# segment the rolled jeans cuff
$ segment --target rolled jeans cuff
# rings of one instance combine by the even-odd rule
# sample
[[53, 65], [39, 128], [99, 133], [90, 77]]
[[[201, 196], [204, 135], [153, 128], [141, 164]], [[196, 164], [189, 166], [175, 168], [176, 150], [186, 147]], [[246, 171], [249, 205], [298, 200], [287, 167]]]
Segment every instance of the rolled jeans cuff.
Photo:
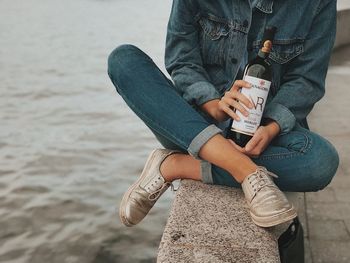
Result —
[[195, 137], [191, 142], [187, 150], [190, 155], [197, 159], [200, 159], [199, 154], [199, 152], [202, 146], [211, 138], [215, 135], [221, 133], [223, 131], [213, 124], [207, 127], [198, 134]]
[[202, 160], [200, 164], [201, 170], [201, 172], [202, 182], [206, 184], [213, 184], [213, 179], [211, 169], [212, 171], [212, 164], [204, 160]]

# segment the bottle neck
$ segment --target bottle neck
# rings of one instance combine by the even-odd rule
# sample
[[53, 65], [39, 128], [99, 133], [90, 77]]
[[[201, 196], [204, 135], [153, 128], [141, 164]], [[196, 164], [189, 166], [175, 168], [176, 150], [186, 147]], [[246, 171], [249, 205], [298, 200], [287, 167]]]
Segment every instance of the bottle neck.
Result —
[[263, 58], [261, 59], [266, 59], [269, 55], [271, 51], [272, 47], [272, 40], [266, 39], [263, 43], [261, 49], [259, 50], [258, 57]]
[[264, 52], [260, 49], [258, 53], [258, 57], [263, 58], [261, 59], [265, 59], [269, 56], [269, 52], [267, 53], [268, 52]]

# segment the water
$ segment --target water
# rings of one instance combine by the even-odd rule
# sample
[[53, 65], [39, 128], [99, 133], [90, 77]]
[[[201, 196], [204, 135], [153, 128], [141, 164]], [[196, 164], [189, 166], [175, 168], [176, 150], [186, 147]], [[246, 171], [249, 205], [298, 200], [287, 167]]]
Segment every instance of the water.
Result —
[[166, 220], [173, 195], [169, 192], [160, 200], [145, 221], [135, 228], [127, 228], [122, 226], [117, 216], [117, 209], [123, 193], [139, 174], [150, 151], [159, 145], [153, 136], [117, 95], [106, 74], [106, 58], [113, 48], [122, 43], [133, 43], [142, 48], [162, 67], [163, 60], [166, 24], [172, 1], [156, 0], [25, 0], [0, 0], [0, 7], [0, 213], [0, 262], [69, 263], [80, 262], [154, 262], [162, 232]]

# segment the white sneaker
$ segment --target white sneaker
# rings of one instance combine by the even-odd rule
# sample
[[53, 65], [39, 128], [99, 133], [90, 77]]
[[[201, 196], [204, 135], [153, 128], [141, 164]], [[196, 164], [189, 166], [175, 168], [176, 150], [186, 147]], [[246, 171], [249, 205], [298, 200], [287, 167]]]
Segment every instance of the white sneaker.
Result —
[[274, 183], [271, 177], [277, 177], [276, 175], [268, 171], [263, 167], [258, 167], [258, 169], [253, 173], [246, 177], [242, 184], [242, 188], [249, 206], [252, 219], [255, 224], [262, 227], [271, 227], [285, 222], [295, 218], [297, 214], [293, 206], [288, 201], [284, 194]]

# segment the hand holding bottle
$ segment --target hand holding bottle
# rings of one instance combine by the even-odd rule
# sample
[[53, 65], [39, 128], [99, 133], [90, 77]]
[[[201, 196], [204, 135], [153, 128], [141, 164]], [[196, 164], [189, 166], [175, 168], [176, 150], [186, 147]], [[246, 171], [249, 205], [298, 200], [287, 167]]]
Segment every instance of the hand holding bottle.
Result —
[[249, 141], [244, 148], [243, 148], [236, 144], [233, 140], [229, 139], [230, 142], [234, 145], [236, 149], [245, 154], [251, 157], [258, 157], [268, 146], [274, 138], [278, 135], [280, 131], [279, 125], [274, 121], [269, 122], [266, 126], [260, 126], [257, 130], [254, 135]]
[[242, 89], [241, 93], [249, 98], [254, 107], [249, 110], [249, 115], [241, 114], [241, 110], [237, 112], [237, 116], [232, 118], [227, 135], [227, 138], [234, 140], [237, 145], [244, 147], [251, 139], [260, 125], [260, 122], [263, 116], [264, 108], [267, 100], [272, 78], [272, 66], [267, 60], [272, 49], [272, 42], [274, 38], [276, 30], [276, 27], [267, 27], [264, 32], [261, 47], [257, 55], [253, 60], [249, 61], [245, 68], [243, 79], [252, 84], [251, 89]]
[[236, 110], [240, 111], [244, 116], [248, 116], [249, 112], [246, 108], [250, 109], [254, 106], [253, 105], [249, 99], [239, 91], [243, 87], [247, 88], [251, 88], [251, 84], [243, 80], [236, 80], [233, 85], [231, 89], [229, 91], [225, 92], [225, 94], [221, 99], [218, 104], [218, 108], [223, 112], [225, 112], [227, 116], [232, 118], [235, 120], [239, 121], [240, 119], [236, 112]]
[[224, 121], [230, 118], [234, 118], [235, 120], [239, 120], [236, 110], [240, 111], [244, 116], [247, 116], [248, 112], [246, 108], [250, 109], [254, 106], [249, 99], [244, 95], [239, 92], [242, 87], [249, 88], [251, 87], [251, 84], [243, 80], [236, 80], [230, 90], [226, 92], [222, 98], [209, 101], [201, 105], [201, 109], [212, 117], [219, 122]]

